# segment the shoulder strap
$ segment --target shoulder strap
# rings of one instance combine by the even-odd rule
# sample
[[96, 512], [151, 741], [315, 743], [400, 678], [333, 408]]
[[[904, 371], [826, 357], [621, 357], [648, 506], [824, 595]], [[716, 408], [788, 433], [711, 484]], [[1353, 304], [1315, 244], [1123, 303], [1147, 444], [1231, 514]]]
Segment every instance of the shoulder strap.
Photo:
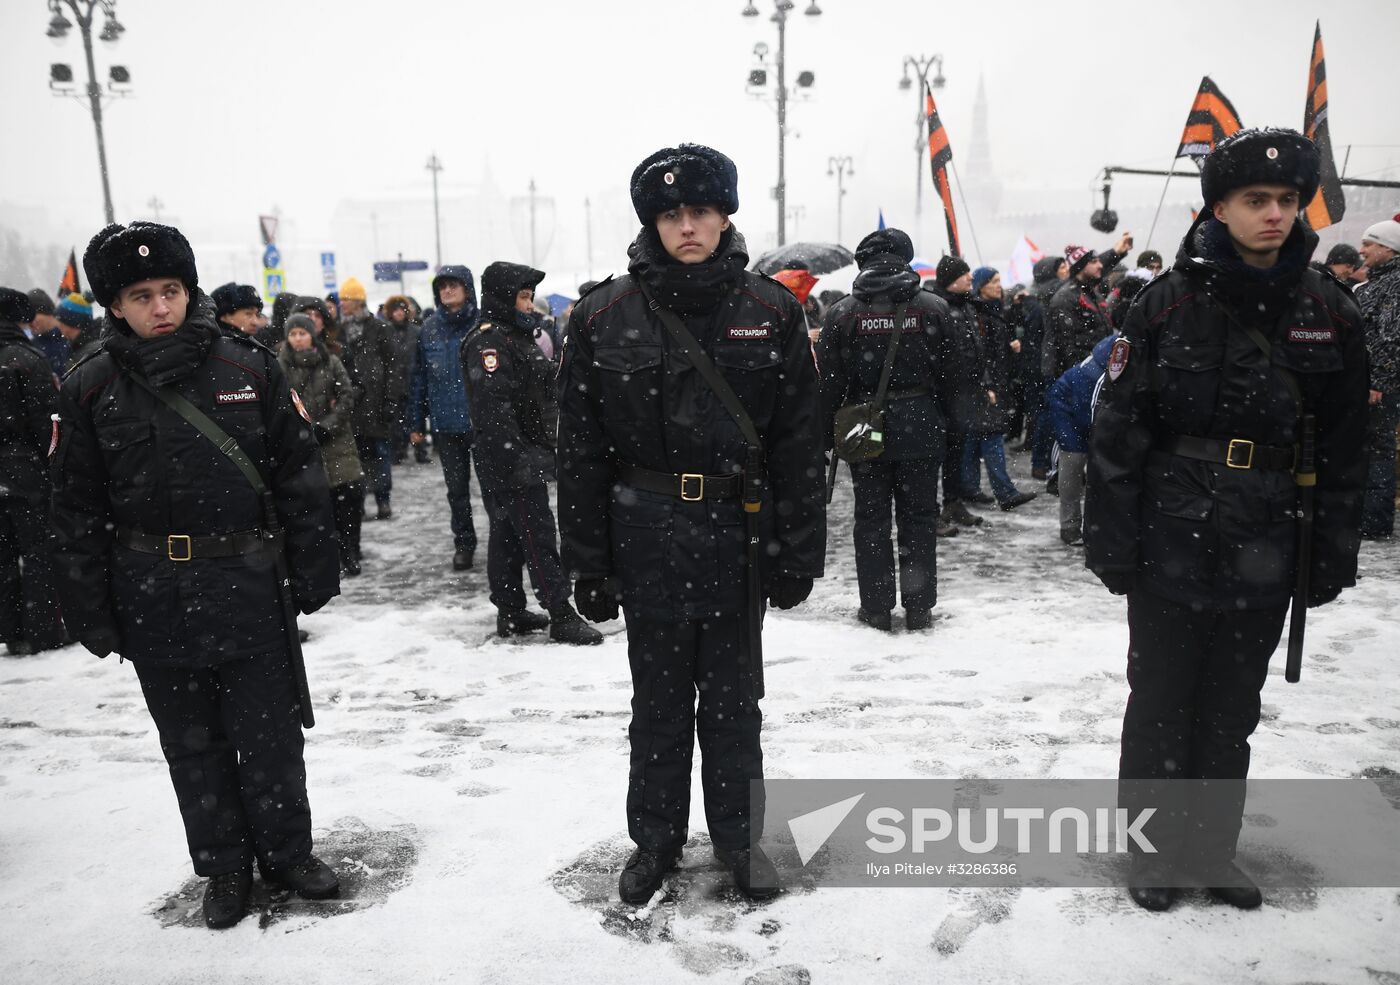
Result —
[[128, 378], [161, 401], [202, 434], [238, 467], [258, 495], [265, 496], [268, 490], [256, 466], [234, 439], [221, 428], [200, 409], [177, 392], [167, 387], [156, 388], [143, 378], [133, 373]]
[[1247, 325], [1242, 321], [1226, 306], [1222, 304], [1221, 308], [1232, 322], [1243, 331], [1262, 352], [1271, 366], [1276, 370], [1294, 399], [1300, 415], [1306, 413], [1303, 396], [1298, 381], [1292, 371], [1275, 363], [1272, 357], [1272, 345], [1263, 333], [1253, 326]]
[[698, 372], [714, 392], [737, 425], [752, 450], [761, 450], [763, 446], [754, 424], [733, 390], [716, 368], [708, 355], [674, 312], [661, 306], [638, 277], [636, 281], [650, 308], [657, 315], [668, 330], [672, 338], [685, 352]]
[[892, 368], [903, 331], [903, 322], [907, 308], [907, 304], [901, 304], [896, 307], [894, 328], [892, 333], [892, 337], [887, 347], [880, 378], [873, 402], [873, 407], [876, 412], [880, 411], [887, 394], [889, 381], [892, 373]]

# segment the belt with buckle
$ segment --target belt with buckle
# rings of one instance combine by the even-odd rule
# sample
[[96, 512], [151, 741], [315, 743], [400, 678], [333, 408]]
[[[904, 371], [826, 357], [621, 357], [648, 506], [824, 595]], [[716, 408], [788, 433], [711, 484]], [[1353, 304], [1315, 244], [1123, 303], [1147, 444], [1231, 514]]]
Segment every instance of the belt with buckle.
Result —
[[184, 562], [196, 559], [234, 557], [252, 554], [277, 546], [278, 539], [265, 534], [260, 530], [237, 532], [228, 534], [198, 536], [179, 534], [156, 535], [118, 526], [115, 537], [118, 543], [137, 552], [164, 556], [171, 561]]
[[737, 499], [742, 493], [743, 485], [741, 473], [714, 476], [694, 473], [673, 473], [659, 472], [623, 464], [619, 469], [619, 477], [622, 482], [634, 488], [664, 495], [676, 496], [685, 501]]
[[1252, 469], [1291, 471], [1295, 466], [1295, 450], [1291, 447], [1282, 447], [1261, 445], [1247, 439], [1218, 439], [1195, 436], [1174, 436], [1158, 444], [1158, 449], [1180, 456], [1225, 465], [1230, 468], [1244, 470]]

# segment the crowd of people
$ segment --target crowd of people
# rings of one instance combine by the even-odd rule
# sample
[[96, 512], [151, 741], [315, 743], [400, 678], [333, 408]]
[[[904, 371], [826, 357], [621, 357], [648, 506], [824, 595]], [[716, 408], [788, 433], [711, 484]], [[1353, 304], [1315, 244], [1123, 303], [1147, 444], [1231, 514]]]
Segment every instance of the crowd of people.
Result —
[[[1309, 603], [1327, 603], [1355, 579], [1356, 537], [1392, 536], [1400, 352], [1400, 217], [1370, 226], [1358, 251], [1340, 248], [1309, 270], [1317, 236], [1296, 218], [1317, 187], [1317, 152], [1301, 134], [1244, 130], [1206, 160], [1203, 209], [1170, 269], [1149, 249], [1126, 271], [1130, 234], [1099, 254], [1077, 243], [1035, 264], [1033, 284], [1004, 286], [999, 271], [945, 255], [926, 284], [905, 232], [881, 228], [860, 241], [851, 294], [812, 296], [817, 279], [801, 268], [756, 275], [737, 228], [737, 168], [723, 153], [694, 144], [660, 150], [634, 169], [630, 192], [641, 225], [625, 275], [585, 285], [561, 325], [534, 293], [545, 272], [500, 260], [475, 274], [457, 263], [437, 269], [430, 308], [399, 294], [372, 310], [364, 284], [351, 276], [327, 297], [279, 294], [269, 316], [252, 285], [200, 289], [193, 250], [178, 230], [150, 222], [106, 227], [83, 257], [94, 297], [1, 289], [0, 617], [11, 654], [68, 644], [133, 659], [169, 763], [211, 927], [242, 917], [254, 860], [266, 878], [316, 898], [337, 892], [336, 875], [312, 854], [294, 679], [298, 646], [280, 644], [283, 611], [315, 612], [362, 570], [361, 523], [393, 521], [393, 469], [409, 459], [441, 464], [452, 537], [442, 556], [457, 571], [476, 566], [472, 467], [488, 525], [487, 580], [502, 637], [542, 632], [564, 645], [602, 642], [592, 624], [625, 616], [634, 689], [627, 822], [637, 848], [620, 877], [620, 897], [641, 905], [656, 891], [687, 838], [691, 747], [698, 732], [707, 815], [717, 856], [755, 900], [778, 892], [777, 874], [755, 843], [762, 830], [760, 723], [762, 609], [800, 606], [823, 573], [829, 488], [841, 459], [851, 466], [860, 622], [891, 633], [898, 598], [907, 631], [932, 627], [938, 540], [985, 523], [976, 506], [1015, 510], [1038, 496], [1013, 481], [1006, 452], [1029, 454], [1031, 477], [1060, 499], [1058, 532], [1114, 594], [1129, 594], [1132, 647], [1122, 776], [1242, 777], [1263, 677], [1290, 595], [1295, 457], [1302, 417], [1318, 415], [1319, 573]], [[1259, 905], [1234, 868], [1228, 831], [1207, 863], [1206, 884], [1236, 906]], [[1134, 898], [1150, 909], [1171, 905], [1170, 873], [1135, 868]], [[1223, 695], [1247, 713], [1191, 723], [1180, 716]], [[1226, 642], [1213, 606], [1226, 598], [1252, 614]], [[1198, 525], [1218, 512], [1231, 531], [1207, 552]], [[1200, 668], [1232, 660], [1248, 667], [1222, 683]], [[273, 707], [268, 729], [250, 729], [240, 714]], [[261, 796], [270, 782], [289, 789], [273, 810]], [[530, 610], [522, 581], [527, 568], [542, 613]], [[1201, 693], [1182, 696], [1179, 682], [1200, 672]], [[1223, 742], [1227, 752], [1192, 753], [1192, 742]]]

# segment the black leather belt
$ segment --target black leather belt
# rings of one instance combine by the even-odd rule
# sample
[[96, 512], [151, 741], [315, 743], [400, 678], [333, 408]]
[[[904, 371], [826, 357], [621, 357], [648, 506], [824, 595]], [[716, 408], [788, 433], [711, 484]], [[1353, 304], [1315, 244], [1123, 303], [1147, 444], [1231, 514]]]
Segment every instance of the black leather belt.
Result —
[[1160, 450], [1185, 457], [1224, 465], [1236, 469], [1256, 469], [1290, 471], [1295, 467], [1295, 450], [1290, 447], [1265, 446], [1246, 439], [1218, 439], [1195, 436], [1176, 436], [1165, 439], [1157, 445]]
[[629, 465], [619, 467], [619, 477], [622, 482], [637, 489], [664, 495], [676, 496], [686, 501], [738, 499], [743, 491], [742, 475], [736, 474], [714, 476], [692, 473], [672, 473], [658, 472]]
[[243, 556], [276, 547], [280, 538], [273, 538], [258, 530], [238, 532], [222, 535], [198, 536], [177, 534], [155, 535], [119, 526], [116, 533], [117, 542], [132, 550], [146, 554], [163, 555], [172, 561], [181, 562], [197, 559]]

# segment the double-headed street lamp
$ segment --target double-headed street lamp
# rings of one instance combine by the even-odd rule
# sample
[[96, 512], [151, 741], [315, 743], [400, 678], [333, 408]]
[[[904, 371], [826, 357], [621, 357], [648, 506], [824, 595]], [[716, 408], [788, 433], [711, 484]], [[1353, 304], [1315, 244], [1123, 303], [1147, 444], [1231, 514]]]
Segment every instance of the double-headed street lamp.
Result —
[[838, 189], [837, 196], [837, 235], [836, 240], [838, 244], [842, 242], [843, 232], [843, 200], [846, 193], [844, 186], [844, 176], [853, 175], [853, 159], [849, 156], [831, 156], [828, 161], [828, 176], [836, 176]]
[[[927, 122], [925, 86], [941, 91], [946, 82], [943, 72], [943, 55], [937, 54], [930, 56], [905, 56], [903, 63], [903, 75], [899, 83], [900, 88], [906, 90], [914, 86], [909, 70], [914, 69], [920, 83], [917, 90], [918, 108], [916, 123], [918, 133], [914, 147], [916, 151], [916, 217], [922, 214], [922, 183], [928, 146], [928, 138], [924, 128]], [[936, 73], [932, 80], [928, 78], [929, 71], [936, 67]]]
[[[789, 94], [786, 83], [785, 32], [789, 12], [795, 8], [794, 0], [773, 0], [775, 11], [770, 20], [777, 24], [778, 36], [776, 93], [778, 125], [778, 173], [775, 195], [777, 207], [777, 246], [786, 245], [786, 211], [785, 151], [787, 98]], [[767, 84], [766, 69], [758, 68], [749, 73], [749, 87], [761, 87]], [[803, 71], [797, 78], [797, 88], [808, 89], [814, 82], [813, 72]], [[760, 13], [753, 1], [749, 1], [741, 13], [745, 18], [757, 17]], [[811, 1], [803, 13], [809, 17], [821, 16], [822, 11], [815, 0]], [[766, 46], [754, 49], [761, 59], [766, 53]]]
[[[102, 100], [105, 90], [97, 83], [92, 42], [92, 27], [96, 12], [100, 10], [106, 17], [98, 39], [114, 44], [125, 30], [115, 16], [116, 0], [46, 0], [53, 15], [45, 35], [59, 43], [74, 24], [64, 14], [65, 7], [70, 11], [80, 30], [85, 54], [88, 80], [86, 93], [96, 133], [106, 219], [107, 224], [115, 222], [102, 120]], [[71, 66], [65, 63], [52, 63], [50, 73], [50, 86], [55, 95], [83, 98], [73, 87], [73, 72]], [[125, 66], [111, 65], [106, 92], [112, 96], [129, 95], [130, 73]]]

